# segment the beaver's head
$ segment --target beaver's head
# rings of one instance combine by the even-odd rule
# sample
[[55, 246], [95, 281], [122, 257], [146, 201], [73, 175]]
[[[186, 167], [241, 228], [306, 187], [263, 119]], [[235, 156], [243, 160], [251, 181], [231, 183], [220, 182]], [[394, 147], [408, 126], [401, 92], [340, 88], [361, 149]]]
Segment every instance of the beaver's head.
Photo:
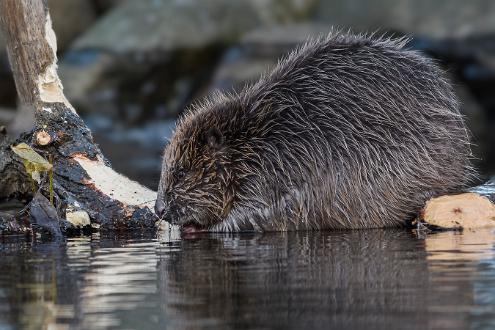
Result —
[[225, 123], [221, 119], [221, 111], [206, 111], [199, 111], [185, 116], [177, 126], [176, 132], [165, 150], [161, 176], [155, 208], [157, 214], [163, 219], [172, 224], [179, 225], [184, 231], [194, 231], [205, 230], [224, 220], [234, 205], [236, 178], [232, 170], [233, 154], [232, 147], [225, 135]]

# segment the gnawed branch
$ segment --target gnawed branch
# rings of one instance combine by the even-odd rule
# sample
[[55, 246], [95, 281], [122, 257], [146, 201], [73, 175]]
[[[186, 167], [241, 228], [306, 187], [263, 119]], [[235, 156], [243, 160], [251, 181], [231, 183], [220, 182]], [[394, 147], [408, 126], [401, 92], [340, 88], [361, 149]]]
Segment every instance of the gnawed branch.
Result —
[[[60, 217], [64, 219], [74, 219], [73, 214], [88, 214], [93, 227], [100, 227], [104, 229], [149, 228], [155, 227], [157, 219], [152, 210], [156, 193], [113, 171], [109, 163], [93, 140], [91, 133], [64, 95], [62, 85], [57, 73], [56, 40], [46, 2], [42, 0], [0, 0], [1, 25], [6, 41], [8, 54], [21, 104], [35, 112], [35, 129], [16, 142], [25, 142], [40, 154], [53, 162], [55, 203]], [[28, 193], [29, 179], [22, 169], [22, 164], [9, 148], [11, 142], [5, 138], [0, 147], [0, 171], [3, 171], [0, 183], [0, 198], [7, 198], [13, 195]], [[47, 192], [46, 184], [41, 190]]]

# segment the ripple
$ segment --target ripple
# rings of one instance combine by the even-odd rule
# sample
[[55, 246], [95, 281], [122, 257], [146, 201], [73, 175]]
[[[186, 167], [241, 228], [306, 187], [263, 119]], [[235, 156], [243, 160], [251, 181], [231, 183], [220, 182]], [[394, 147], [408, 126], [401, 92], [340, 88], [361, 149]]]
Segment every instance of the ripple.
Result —
[[201, 235], [191, 238], [181, 237], [177, 233], [165, 232], [157, 236], [131, 237], [103, 237], [97, 236], [69, 239], [65, 244], [28, 242], [20, 240], [0, 243], [0, 329], [18, 328], [153, 329], [168, 327], [176, 329], [209, 328], [215, 329], [320, 328], [413, 329], [436, 328], [442, 329], [489, 328], [495, 324], [495, 283], [494, 232], [489, 230], [437, 233], [421, 237], [404, 230], [370, 230], [366, 231], [286, 233], [227, 235]]

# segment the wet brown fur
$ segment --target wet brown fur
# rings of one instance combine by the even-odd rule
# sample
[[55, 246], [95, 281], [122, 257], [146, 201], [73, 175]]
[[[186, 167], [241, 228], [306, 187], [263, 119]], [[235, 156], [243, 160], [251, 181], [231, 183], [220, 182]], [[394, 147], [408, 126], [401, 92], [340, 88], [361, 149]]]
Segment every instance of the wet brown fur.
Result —
[[177, 125], [176, 131], [165, 151], [158, 198], [166, 204], [165, 219], [175, 224], [192, 226], [212, 231], [331, 229], [384, 227], [402, 225], [416, 215], [427, 199], [439, 195], [461, 191], [475, 176], [470, 164], [471, 153], [468, 134], [455, 95], [440, 69], [428, 59], [416, 52], [403, 49], [405, 41], [337, 33], [310, 41], [283, 59], [272, 72], [237, 94], [218, 94], [191, 108]]

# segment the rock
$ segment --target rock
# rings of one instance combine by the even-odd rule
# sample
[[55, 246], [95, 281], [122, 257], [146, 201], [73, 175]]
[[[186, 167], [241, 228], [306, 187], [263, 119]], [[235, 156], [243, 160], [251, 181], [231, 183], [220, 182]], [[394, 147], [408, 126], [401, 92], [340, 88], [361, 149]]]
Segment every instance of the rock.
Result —
[[309, 37], [315, 37], [321, 35], [326, 35], [330, 30], [329, 26], [322, 24], [296, 24], [294, 25], [279, 26], [257, 29], [248, 33], [243, 37], [238, 45], [229, 49], [221, 61], [213, 77], [211, 86], [202, 93], [207, 94], [217, 89], [222, 90], [239, 89], [249, 83], [256, 81], [265, 72], [266, 72], [276, 65], [278, 59], [294, 48], [298, 45], [306, 41]]
[[45, 233], [49, 233], [52, 237], [57, 238], [62, 238], [62, 233], [60, 229], [60, 225], [61, 221], [58, 215], [56, 210], [50, 203], [42, 194], [38, 192], [34, 197], [29, 206], [29, 212], [32, 226], [40, 230]]
[[222, 43], [234, 41], [243, 33], [259, 26], [290, 22], [307, 15], [314, 4], [315, 0], [250, 0], [236, 1], [214, 0], [207, 1], [197, 0], [143, 0], [124, 2], [109, 13], [77, 41], [74, 45], [75, 49], [102, 49], [120, 53], [151, 53], [159, 51], [169, 52], [182, 49], [201, 48], [216, 43]]
[[118, 119], [125, 119], [130, 122], [137, 122], [150, 118], [176, 116], [189, 101], [192, 94], [208, 79], [212, 69], [226, 46], [234, 42], [244, 33], [256, 27], [294, 21], [306, 17], [317, 0], [241, 0], [237, 1], [215, 0], [211, 1], [191, 0], [145, 0], [122, 2], [116, 6], [85, 34], [78, 38], [68, 55], [64, 57], [60, 65], [60, 75], [66, 87], [66, 94], [79, 110], [88, 111], [96, 110], [111, 114]]
[[82, 228], [86, 226], [90, 226], [91, 224], [89, 214], [86, 212], [81, 210], [79, 211], [66, 212], [66, 217], [67, 221], [71, 223], [75, 228]]
[[309, 38], [321, 36], [326, 36], [332, 29], [330, 25], [318, 23], [299, 23], [280, 26], [274, 26], [256, 29], [246, 34], [241, 40], [242, 44], [243, 44], [260, 54], [269, 54], [274, 52], [283, 53], [305, 42]]
[[315, 13], [315, 19], [337, 26], [347, 28], [352, 28], [360, 31], [391, 30], [414, 35], [432, 38], [461, 38], [473, 35], [479, 35], [495, 33], [495, 2], [488, 0], [474, 0], [470, 1], [460, 0], [441, 0], [437, 1], [423, 0], [389, 0], [367, 1], [357, 0], [335, 1], [320, 0]]
[[61, 60], [59, 67], [59, 74], [64, 87], [64, 92], [69, 100], [76, 108], [80, 112], [91, 109], [93, 104], [102, 98], [90, 94], [90, 92], [100, 89], [101, 96], [101, 87], [98, 83], [106, 73], [107, 69], [112, 67], [114, 60], [112, 56], [99, 51], [89, 50], [75, 52], [69, 51]]

